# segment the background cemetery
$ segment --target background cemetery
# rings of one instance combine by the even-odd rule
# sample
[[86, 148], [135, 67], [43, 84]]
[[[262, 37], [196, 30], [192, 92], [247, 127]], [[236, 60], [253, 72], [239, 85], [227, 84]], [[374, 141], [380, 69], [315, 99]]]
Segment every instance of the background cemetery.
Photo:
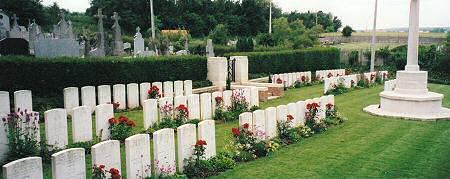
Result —
[[[403, 70], [407, 62], [407, 40], [398, 40], [383, 47], [383, 33], [380, 37], [380, 45], [375, 48], [374, 71], [370, 69], [370, 49], [343, 47], [342, 42], [358, 45], [365, 37], [341, 37], [342, 22], [330, 13], [318, 12], [301, 12], [284, 13], [267, 1], [252, 0], [227, 4], [235, 8], [253, 8], [253, 13], [260, 12], [269, 18], [255, 20], [250, 24], [232, 26], [230, 18], [207, 28], [192, 27], [198, 22], [174, 24], [177, 20], [166, 18], [159, 8], [177, 7], [189, 12], [200, 14], [209, 12], [195, 12], [187, 2], [156, 2], [144, 8], [148, 16], [143, 19], [135, 15], [140, 9], [133, 13], [114, 7], [116, 2], [103, 6], [100, 1], [94, 0], [86, 13], [72, 13], [57, 6], [45, 7], [43, 12], [52, 16], [51, 20], [43, 20], [42, 16], [34, 17], [15, 9], [10, 2], [0, 8], [0, 70], [0, 149], [0, 159], [3, 165], [2, 178], [30, 177], [35, 178], [89, 178], [99, 172], [113, 178], [119, 175], [125, 178], [170, 177], [244, 177], [243, 172], [251, 167], [245, 163], [254, 160], [269, 162], [278, 150], [293, 150], [288, 145], [298, 146], [316, 140], [315, 134], [338, 137], [339, 130], [347, 131], [346, 127], [359, 124], [355, 119], [368, 119], [365, 124], [379, 123], [384, 117], [373, 117], [361, 111], [368, 105], [380, 101], [378, 93], [394, 92], [405, 85], [396, 78], [396, 71]], [[443, 106], [449, 106], [450, 62], [450, 33], [421, 36], [418, 57], [418, 65], [429, 72], [425, 81], [432, 82], [431, 89], [445, 95], [441, 102]], [[440, 177], [449, 175], [447, 170], [431, 169], [426, 176], [419, 172], [404, 176], [417, 177], [423, 176]], [[440, 129], [448, 132], [448, 121], [439, 121]], [[237, 15], [243, 19], [255, 17], [246, 13]], [[208, 1], [216, 9], [222, 5], [218, 2]], [[437, 127], [426, 126], [428, 131], [435, 131]], [[438, 147], [445, 146], [449, 142], [441, 142]], [[236, 30], [243, 25], [248, 30]], [[360, 102], [352, 106], [351, 100]], [[442, 135], [439, 139], [450, 141]], [[323, 145], [337, 145], [332, 142]], [[244, 168], [234, 169], [242, 164]], [[133, 2], [131, 7], [139, 7]], [[396, 121], [397, 126], [404, 126]]]

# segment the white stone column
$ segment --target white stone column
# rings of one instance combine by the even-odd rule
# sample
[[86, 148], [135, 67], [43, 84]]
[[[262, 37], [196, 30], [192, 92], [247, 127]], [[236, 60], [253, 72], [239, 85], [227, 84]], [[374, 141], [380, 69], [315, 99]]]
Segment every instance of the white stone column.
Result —
[[411, 0], [410, 9], [410, 19], [409, 26], [408, 45], [407, 64], [405, 68], [405, 71], [419, 71], [418, 60], [418, 56], [419, 34], [419, 9], [420, 5], [419, 0]]

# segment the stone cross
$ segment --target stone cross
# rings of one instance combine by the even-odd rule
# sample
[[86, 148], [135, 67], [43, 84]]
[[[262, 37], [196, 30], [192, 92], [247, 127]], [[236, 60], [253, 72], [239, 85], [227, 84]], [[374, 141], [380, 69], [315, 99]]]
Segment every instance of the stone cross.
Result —
[[103, 49], [104, 49], [104, 35], [103, 22], [103, 18], [107, 17], [106, 16], [102, 14], [102, 9], [100, 8], [99, 7], [97, 15], [94, 15], [95, 18], [98, 18], [98, 28], [100, 37], [99, 40], [100, 38], [100, 43], [98, 47], [98, 48]]
[[120, 55], [124, 54], [123, 47], [123, 43], [122, 39], [121, 30], [120, 26], [118, 22], [120, 18], [120, 17], [117, 12], [114, 12], [112, 17], [110, 18], [114, 20], [114, 24], [112, 27], [112, 28], [114, 31], [114, 44], [113, 55]]
[[17, 27], [18, 29], [18, 25], [19, 26], [17, 21], [20, 19], [15, 15], [17, 14], [13, 14], [12, 20], [13, 19], [14, 20], [13, 23], [13, 28]]
[[419, 33], [419, 9], [420, 5], [419, 0], [411, 0], [410, 9], [410, 16], [408, 42], [407, 64], [405, 68], [406, 71], [419, 71], [418, 58]]

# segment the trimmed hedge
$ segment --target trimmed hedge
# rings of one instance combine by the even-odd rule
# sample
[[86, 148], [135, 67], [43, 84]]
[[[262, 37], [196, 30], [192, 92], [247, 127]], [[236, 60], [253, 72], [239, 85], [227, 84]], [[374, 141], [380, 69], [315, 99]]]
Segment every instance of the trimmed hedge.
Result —
[[121, 84], [162, 81], [187, 80], [205, 80], [207, 75], [207, 61], [206, 57], [198, 56], [182, 56], [160, 57], [134, 58], [111, 57], [103, 58], [72, 58], [66, 57], [62, 58], [38, 58], [18, 56], [2, 56], [0, 59], [0, 90], [12, 92], [18, 90], [27, 89], [32, 90], [33, 95], [44, 96], [57, 96], [62, 95], [64, 87], [76, 87]]
[[340, 50], [336, 48], [327, 48], [319, 47], [317, 48], [312, 48], [301, 50], [282, 51], [274, 52], [256, 52], [234, 53], [227, 54], [226, 56], [248, 56], [249, 60], [249, 73], [253, 74], [266, 73], [274, 74], [275, 73], [296, 72], [309, 71], [313, 71], [325, 69], [336, 69], [340, 67]]

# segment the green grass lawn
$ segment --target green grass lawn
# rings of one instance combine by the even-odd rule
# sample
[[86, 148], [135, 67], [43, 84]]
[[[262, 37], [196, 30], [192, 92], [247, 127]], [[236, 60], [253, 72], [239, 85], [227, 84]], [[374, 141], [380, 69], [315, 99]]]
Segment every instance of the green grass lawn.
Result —
[[[371, 116], [361, 111], [365, 106], [378, 103], [379, 99], [378, 93], [382, 91], [382, 85], [370, 89], [356, 90], [346, 94], [336, 97], [336, 104], [342, 114], [348, 118], [347, 122], [324, 133], [302, 141], [300, 143], [283, 148], [268, 157], [262, 158], [255, 161], [240, 164], [234, 169], [222, 174], [219, 178], [257, 178], [338, 177], [395, 177], [446, 178], [450, 177], [450, 121], [428, 122], [409, 121]], [[262, 108], [280, 105], [321, 96], [323, 85], [314, 86], [288, 90], [283, 98], [261, 103]], [[217, 150], [219, 153], [228, 142], [231, 135], [231, 128], [238, 126], [238, 121], [216, 124], [216, 138]], [[445, 94], [444, 106], [450, 107], [450, 86], [429, 84], [429, 88], [433, 91]], [[137, 121], [136, 132], [141, 131], [143, 124], [143, 115], [141, 110], [116, 114], [116, 116], [124, 115]], [[121, 145], [122, 175], [126, 174], [124, 145]], [[91, 174], [91, 156], [87, 154], [86, 159], [87, 174], [89, 179]], [[45, 178], [51, 178], [51, 166], [47, 164], [44, 168]], [[69, 138], [71, 138], [71, 125], [69, 121]], [[44, 125], [40, 125], [43, 133]]]
[[[396, 37], [407, 37], [409, 33], [405, 32], [377, 32], [377, 36]], [[445, 33], [420, 33], [420, 37], [437, 38], [446, 38], [447, 34]], [[340, 32], [334, 32], [332, 33], [324, 33], [320, 35], [326, 37], [331, 37], [342, 36], [342, 33]], [[372, 36], [372, 32], [355, 32], [351, 34], [353, 35], [351, 36]]]

